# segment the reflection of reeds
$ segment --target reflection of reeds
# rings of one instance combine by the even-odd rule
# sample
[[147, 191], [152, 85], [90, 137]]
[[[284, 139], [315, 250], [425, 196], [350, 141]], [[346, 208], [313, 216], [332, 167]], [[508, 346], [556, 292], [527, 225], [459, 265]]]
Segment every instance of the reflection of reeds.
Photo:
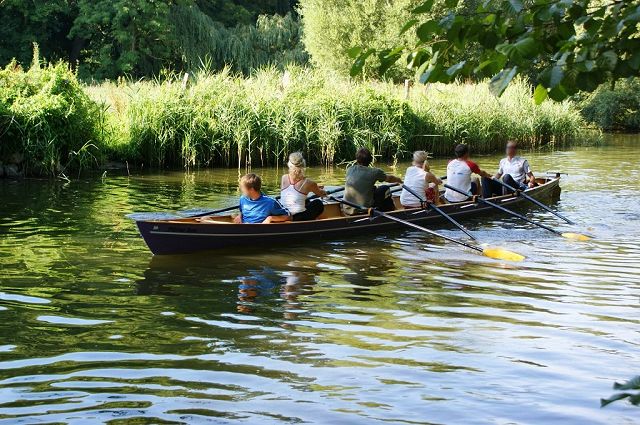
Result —
[[[281, 165], [289, 152], [301, 150], [310, 162], [329, 164], [352, 159], [357, 146], [368, 146], [379, 158], [396, 159], [415, 149], [426, 149], [441, 155], [449, 155], [455, 142], [466, 141], [480, 154], [500, 150], [507, 139], [516, 139], [529, 146], [577, 141], [584, 136], [583, 121], [572, 104], [547, 102], [535, 107], [530, 96], [530, 86], [516, 80], [499, 100], [490, 94], [485, 84], [455, 84], [444, 86], [415, 87], [407, 100], [401, 87], [388, 83], [360, 83], [324, 74], [312, 69], [291, 67], [285, 85], [282, 72], [274, 68], [257, 71], [247, 79], [227, 71], [195, 74], [185, 89], [179, 75], [151, 81], [106, 83], [83, 88], [63, 64], [46, 69], [56, 78], [69, 82], [63, 96], [42, 88], [49, 84], [41, 81], [38, 92], [15, 99], [9, 95], [20, 83], [29, 87], [30, 71], [2, 70], [0, 111], [16, 120], [8, 132], [0, 133], [2, 153], [9, 154], [13, 150], [24, 151], [27, 157], [46, 168], [88, 145], [108, 158], [155, 166], [181, 166], [186, 167], [219, 165], [243, 167], [254, 165]], [[56, 102], [65, 102], [67, 116], [56, 115]], [[91, 156], [76, 156], [79, 167]], [[52, 84], [63, 84], [54, 78]]]

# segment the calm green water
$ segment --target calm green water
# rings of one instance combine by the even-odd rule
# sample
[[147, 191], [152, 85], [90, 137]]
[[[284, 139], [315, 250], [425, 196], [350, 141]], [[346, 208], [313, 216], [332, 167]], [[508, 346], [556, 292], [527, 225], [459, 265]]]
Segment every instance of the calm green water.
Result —
[[[616, 137], [607, 146], [528, 155], [536, 171], [558, 170], [567, 172], [558, 209], [588, 227], [597, 239], [586, 243], [572, 242], [499, 216], [469, 224], [483, 241], [504, 246], [529, 256], [523, 264], [501, 264], [412, 231], [274, 249], [270, 251], [153, 258], [125, 214], [134, 211], [226, 206], [235, 200], [236, 170], [100, 178], [63, 183], [32, 180], [0, 183], [0, 423], [291, 423], [356, 424], [388, 423], [509, 424], [513, 423], [622, 424], [640, 423], [640, 409], [621, 404], [599, 409], [599, 398], [611, 395], [611, 384], [640, 373], [640, 204], [636, 197], [640, 184], [640, 137]], [[341, 184], [341, 170], [310, 169], [309, 174], [328, 184]], [[271, 190], [279, 179], [277, 170], [262, 170]], [[491, 169], [499, 157], [477, 158], [480, 165]], [[537, 210], [528, 214], [551, 224], [558, 222]], [[434, 161], [434, 169], [441, 175], [445, 161]]]

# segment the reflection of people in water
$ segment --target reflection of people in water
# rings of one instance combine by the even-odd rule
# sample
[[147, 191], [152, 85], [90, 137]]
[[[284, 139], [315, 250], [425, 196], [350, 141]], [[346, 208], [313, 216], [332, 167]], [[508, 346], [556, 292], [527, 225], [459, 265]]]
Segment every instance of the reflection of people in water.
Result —
[[291, 271], [285, 273], [285, 282], [281, 287], [280, 293], [281, 297], [284, 302], [283, 307], [284, 310], [283, 315], [284, 318], [290, 320], [296, 320], [299, 313], [306, 312], [303, 308], [303, 304], [297, 297], [302, 294], [312, 294], [311, 286], [315, 281], [314, 277], [310, 274], [299, 271]]
[[237, 308], [238, 312], [247, 313], [253, 312], [258, 297], [272, 294], [276, 286], [282, 283], [282, 277], [276, 273], [273, 269], [264, 267], [263, 270], [250, 270], [250, 275], [239, 277], [240, 283], [238, 289], [238, 299]]
[[250, 274], [239, 278], [240, 282], [238, 289], [238, 296], [237, 311], [243, 313], [253, 313], [259, 301], [273, 294], [277, 285], [280, 285], [280, 296], [282, 301], [283, 317], [288, 320], [296, 320], [299, 314], [304, 311], [302, 303], [298, 298], [300, 294], [312, 294], [311, 287], [315, 282], [314, 275], [300, 271], [290, 271], [279, 273], [269, 268], [264, 269], [250, 271]]

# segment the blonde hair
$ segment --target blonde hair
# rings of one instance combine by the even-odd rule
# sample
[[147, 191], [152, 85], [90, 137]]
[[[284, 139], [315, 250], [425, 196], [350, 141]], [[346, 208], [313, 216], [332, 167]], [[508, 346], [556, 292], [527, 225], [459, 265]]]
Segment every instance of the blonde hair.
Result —
[[417, 166], [424, 166], [425, 163], [427, 163], [428, 155], [429, 154], [425, 151], [415, 151], [413, 154], [413, 164]]
[[253, 189], [260, 192], [261, 188], [261, 178], [257, 175], [253, 173], [249, 173], [241, 177], [240, 181], [240, 185], [248, 189]]
[[304, 169], [306, 166], [306, 162], [301, 152], [294, 152], [289, 155], [289, 159], [287, 164], [289, 169], [289, 173], [293, 178], [294, 181], [298, 181], [304, 179]]

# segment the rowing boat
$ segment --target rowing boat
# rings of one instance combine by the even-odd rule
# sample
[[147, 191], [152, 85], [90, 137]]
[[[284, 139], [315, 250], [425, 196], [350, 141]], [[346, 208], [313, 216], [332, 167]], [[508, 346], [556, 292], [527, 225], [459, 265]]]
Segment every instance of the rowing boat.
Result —
[[[321, 239], [345, 238], [354, 235], [381, 233], [402, 226], [397, 223], [383, 218], [366, 215], [345, 216], [338, 202], [328, 202], [322, 215], [317, 220], [264, 224], [234, 224], [232, 215], [223, 215], [200, 218], [184, 218], [135, 221], [140, 233], [152, 253], [156, 255], [183, 254], [224, 248], [268, 246], [299, 241], [317, 241]], [[424, 226], [443, 224], [443, 218], [432, 209], [404, 209], [400, 204], [398, 196], [393, 196], [397, 209], [388, 213], [404, 220]], [[494, 211], [491, 206], [471, 201], [441, 205], [441, 209], [448, 214], [459, 219], [472, 218]], [[538, 186], [525, 191], [528, 195], [542, 202], [547, 202], [559, 196], [560, 190], [560, 175], [550, 178], [537, 178]], [[504, 195], [490, 198], [494, 202], [506, 206], [525, 204], [530, 206], [524, 198], [516, 195]]]

